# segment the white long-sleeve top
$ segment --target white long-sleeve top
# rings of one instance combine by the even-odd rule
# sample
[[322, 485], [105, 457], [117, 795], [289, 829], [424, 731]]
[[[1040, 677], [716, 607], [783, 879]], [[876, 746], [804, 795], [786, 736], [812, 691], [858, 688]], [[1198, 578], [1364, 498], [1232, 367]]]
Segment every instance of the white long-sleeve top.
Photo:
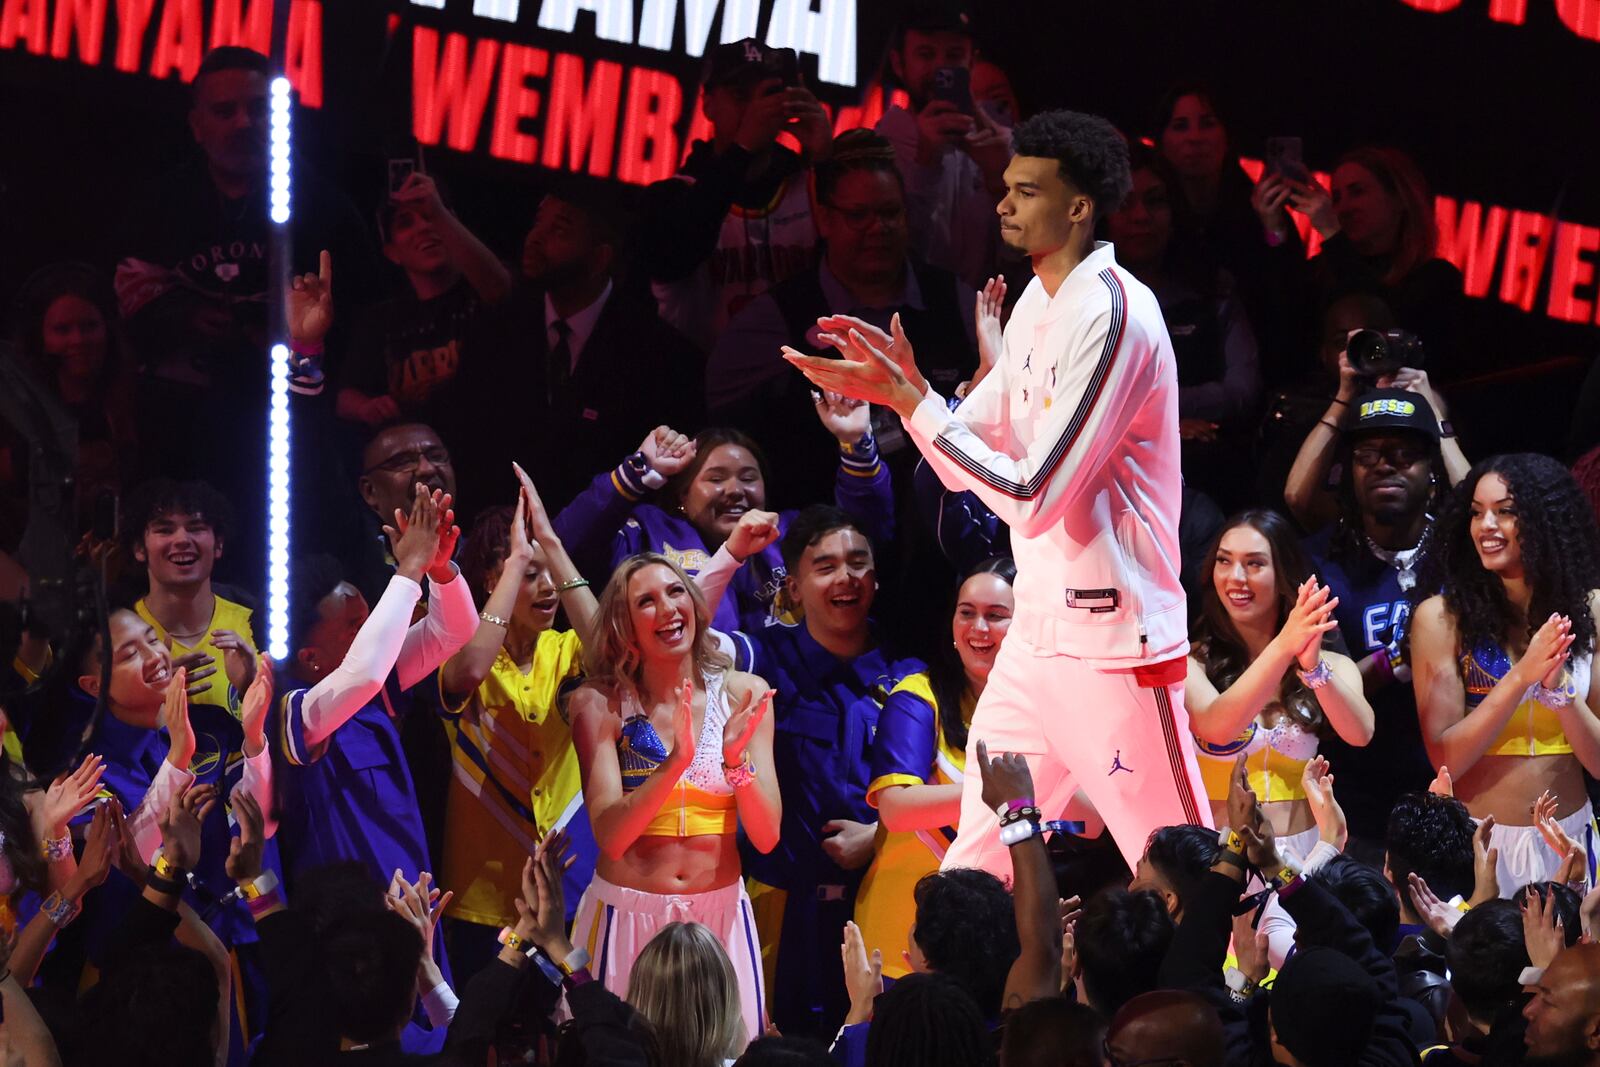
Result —
[[1188, 650], [1185, 596], [1179, 581], [1178, 523], [1182, 496], [1175, 357], [1158, 303], [1148, 288], [1116, 264], [1110, 243], [1099, 242], [1050, 297], [1036, 276], [1024, 291], [1005, 330], [1004, 352], [996, 366], [953, 413], [931, 389], [904, 425], [947, 488], [973, 491], [1010, 527], [1018, 577], [1015, 586], [1016, 610], [1010, 634], [1042, 652], [1071, 655], [1107, 669], [1152, 665], [1184, 656]]
[[340, 665], [307, 691], [301, 704], [306, 747], [315, 749], [379, 693], [391, 669], [396, 672], [402, 689], [408, 689], [427, 676], [464, 645], [475, 632], [478, 620], [469, 588], [459, 574], [444, 584], [432, 583], [426, 617], [414, 623], [410, 621], [423, 589], [417, 582], [396, 573], [362, 625]]

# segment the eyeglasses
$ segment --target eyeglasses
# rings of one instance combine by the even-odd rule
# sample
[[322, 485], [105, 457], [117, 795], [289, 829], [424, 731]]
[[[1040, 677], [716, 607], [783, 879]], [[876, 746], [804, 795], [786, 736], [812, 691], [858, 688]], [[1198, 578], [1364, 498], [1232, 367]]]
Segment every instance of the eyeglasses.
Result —
[[1119, 1059], [1113, 1052], [1109, 1043], [1109, 1039], [1104, 1039], [1102, 1047], [1103, 1055], [1108, 1067], [1181, 1067], [1187, 1067], [1191, 1063], [1187, 1058], [1166, 1056], [1135, 1060], [1129, 1060]]
[[863, 232], [868, 231], [874, 219], [887, 229], [893, 228], [903, 225], [905, 218], [904, 206], [849, 208], [834, 204], [824, 205], [839, 216], [852, 231]]
[[445, 467], [451, 465], [451, 455], [443, 446], [434, 446], [424, 449], [415, 449], [396, 453], [366, 469], [363, 473], [368, 474], [378, 471], [394, 474], [402, 474], [417, 471], [425, 461], [433, 467]]
[[1395, 445], [1382, 448], [1367, 446], [1355, 448], [1352, 452], [1352, 458], [1356, 464], [1365, 467], [1372, 467], [1377, 465], [1381, 459], [1386, 459], [1393, 467], [1407, 467], [1427, 459], [1429, 455], [1427, 451], [1421, 447], [1409, 445]]

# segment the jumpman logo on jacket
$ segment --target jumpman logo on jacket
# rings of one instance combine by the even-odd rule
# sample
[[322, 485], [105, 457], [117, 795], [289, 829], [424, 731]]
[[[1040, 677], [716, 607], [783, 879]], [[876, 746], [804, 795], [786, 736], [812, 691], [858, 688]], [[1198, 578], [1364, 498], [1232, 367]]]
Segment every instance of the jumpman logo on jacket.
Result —
[[1027, 371], [1031, 369], [1031, 350], [1026, 355], [1022, 370]]
[[1113, 762], [1108, 775], [1109, 776], [1119, 771], [1123, 771], [1129, 773], [1133, 773], [1133, 769], [1128, 767], [1121, 762], [1120, 757], [1120, 750], [1116, 750], [1114, 756]]

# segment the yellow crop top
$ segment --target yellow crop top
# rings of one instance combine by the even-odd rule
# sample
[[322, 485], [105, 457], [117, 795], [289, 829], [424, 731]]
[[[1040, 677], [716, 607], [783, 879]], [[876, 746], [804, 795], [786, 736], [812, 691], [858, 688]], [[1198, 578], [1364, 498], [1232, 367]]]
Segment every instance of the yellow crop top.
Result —
[[[1557, 712], [1534, 699], [1531, 688], [1523, 696], [1501, 733], [1491, 743], [1485, 754], [1493, 756], [1518, 756], [1572, 754], [1574, 750], [1562, 730]], [[1501, 647], [1481, 641], [1477, 647], [1463, 654], [1460, 660], [1462, 678], [1466, 693], [1466, 706], [1469, 711], [1478, 706], [1511, 667], [1509, 657]], [[1569, 667], [1572, 682], [1580, 696], [1587, 693], [1590, 678], [1591, 656], [1575, 657]]]
[[[732, 787], [727, 784], [721, 764], [722, 733], [728, 713], [721, 674], [707, 676], [706, 710], [693, 762], [676, 783], [674, 790], [640, 835], [680, 837], [734, 834], [737, 829], [736, 802]], [[617, 745], [623, 792], [628, 793], [639, 787], [667, 758], [666, 746], [647, 717], [636, 712], [623, 723]]]
[[1284, 716], [1271, 728], [1264, 727], [1259, 719], [1253, 719], [1233, 741], [1217, 746], [1195, 737], [1197, 760], [1209, 800], [1222, 801], [1228, 797], [1234, 763], [1241, 752], [1246, 753], [1246, 766], [1251, 787], [1261, 802], [1305, 800], [1302, 778], [1305, 765], [1318, 751], [1318, 737], [1294, 721]]

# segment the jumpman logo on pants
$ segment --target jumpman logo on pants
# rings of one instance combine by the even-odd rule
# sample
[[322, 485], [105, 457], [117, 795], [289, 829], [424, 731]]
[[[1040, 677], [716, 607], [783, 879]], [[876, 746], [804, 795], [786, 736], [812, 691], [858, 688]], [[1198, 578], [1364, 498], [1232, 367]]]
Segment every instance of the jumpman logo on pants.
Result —
[[1119, 771], [1133, 773], [1133, 769], [1128, 767], [1121, 762], [1120, 757], [1120, 750], [1116, 750], [1111, 768], [1108, 772], [1108, 776], [1112, 775]]

